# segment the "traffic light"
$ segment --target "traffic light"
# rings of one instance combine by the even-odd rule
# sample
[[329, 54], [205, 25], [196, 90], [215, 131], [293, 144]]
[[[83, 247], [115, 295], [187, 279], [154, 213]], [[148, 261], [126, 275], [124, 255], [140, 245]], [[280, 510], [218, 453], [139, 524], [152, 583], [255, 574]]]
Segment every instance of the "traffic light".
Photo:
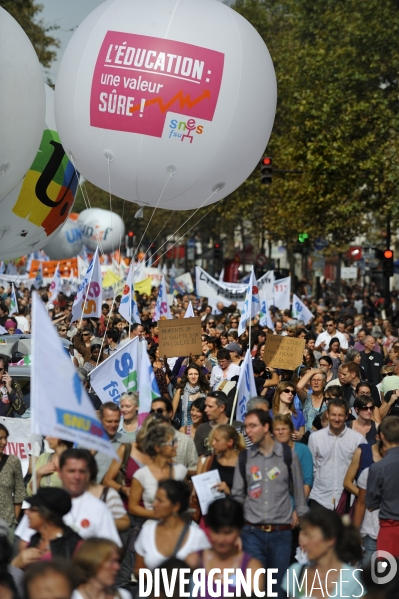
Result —
[[394, 262], [393, 251], [389, 249], [385, 249], [383, 253], [383, 272], [384, 276], [389, 277], [393, 276], [394, 274]]
[[261, 163], [260, 168], [261, 166], [261, 183], [264, 184], [271, 184], [272, 182], [272, 158], [270, 157], [263, 157]]
[[214, 261], [222, 261], [223, 256], [222, 245], [219, 243], [215, 243], [214, 246], [213, 251], [213, 255]]
[[309, 238], [309, 235], [305, 232], [303, 232], [298, 234], [298, 241], [301, 243], [306, 243]]
[[126, 248], [133, 248], [134, 246], [134, 233], [133, 231], [129, 231], [127, 235], [125, 240]]

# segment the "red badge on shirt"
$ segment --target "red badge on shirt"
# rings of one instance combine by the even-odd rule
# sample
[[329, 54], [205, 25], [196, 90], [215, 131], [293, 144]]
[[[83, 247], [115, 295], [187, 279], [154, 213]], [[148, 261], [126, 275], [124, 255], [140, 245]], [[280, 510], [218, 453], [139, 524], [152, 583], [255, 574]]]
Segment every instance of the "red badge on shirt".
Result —
[[84, 528], [88, 528], [90, 525], [90, 521], [87, 519], [83, 519], [81, 522], [81, 527]]

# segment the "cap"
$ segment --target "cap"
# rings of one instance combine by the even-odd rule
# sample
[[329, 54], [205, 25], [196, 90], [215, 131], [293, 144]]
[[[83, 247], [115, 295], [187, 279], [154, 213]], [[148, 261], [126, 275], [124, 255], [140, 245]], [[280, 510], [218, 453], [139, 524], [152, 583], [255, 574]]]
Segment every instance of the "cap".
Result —
[[225, 348], [226, 349], [231, 352], [235, 352], [241, 354], [243, 353], [242, 347], [237, 343], [233, 342], [226, 345]]
[[5, 323], [4, 327], [8, 330], [10, 328], [17, 328], [17, 326], [13, 320], [9, 319], [5, 322]]
[[70, 495], [64, 490], [56, 487], [54, 488], [39, 488], [37, 494], [25, 500], [33, 507], [39, 507], [41, 506], [46, 508], [53, 513], [61, 517], [67, 514], [72, 509], [72, 503]]
[[99, 338], [96, 337], [92, 339], [90, 343], [90, 347], [93, 347], [95, 345], [100, 345], [101, 347], [102, 342], [103, 341]]

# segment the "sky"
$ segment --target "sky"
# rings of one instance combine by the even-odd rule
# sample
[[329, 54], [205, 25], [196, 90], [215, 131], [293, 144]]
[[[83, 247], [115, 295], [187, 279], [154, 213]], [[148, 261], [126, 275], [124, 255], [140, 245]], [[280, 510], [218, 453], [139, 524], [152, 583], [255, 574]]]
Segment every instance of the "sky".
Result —
[[[63, 53], [74, 30], [84, 19], [84, 18], [98, 6], [103, 3], [103, 0], [39, 0], [42, 5], [43, 9], [39, 16], [47, 25], [57, 25], [61, 28], [53, 32], [53, 36], [59, 39], [61, 45], [57, 52], [57, 58], [53, 63], [50, 69], [45, 71], [54, 84], [55, 83], [61, 58]], [[231, 1], [227, 0], [225, 4], [231, 4]]]

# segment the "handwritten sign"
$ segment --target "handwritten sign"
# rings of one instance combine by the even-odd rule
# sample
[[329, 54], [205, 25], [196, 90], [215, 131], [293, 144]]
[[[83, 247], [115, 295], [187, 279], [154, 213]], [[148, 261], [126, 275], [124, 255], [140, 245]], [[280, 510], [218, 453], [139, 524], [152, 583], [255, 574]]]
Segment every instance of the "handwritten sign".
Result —
[[263, 359], [268, 367], [273, 368], [278, 368], [286, 370], [293, 370], [301, 364], [303, 359], [303, 353], [305, 345], [305, 340], [303, 339], [292, 338], [287, 336], [271, 335], [267, 335]]
[[158, 321], [159, 335], [159, 355], [169, 357], [196, 355], [202, 354], [201, 320], [199, 316], [194, 318], [167, 320], [162, 320]]

